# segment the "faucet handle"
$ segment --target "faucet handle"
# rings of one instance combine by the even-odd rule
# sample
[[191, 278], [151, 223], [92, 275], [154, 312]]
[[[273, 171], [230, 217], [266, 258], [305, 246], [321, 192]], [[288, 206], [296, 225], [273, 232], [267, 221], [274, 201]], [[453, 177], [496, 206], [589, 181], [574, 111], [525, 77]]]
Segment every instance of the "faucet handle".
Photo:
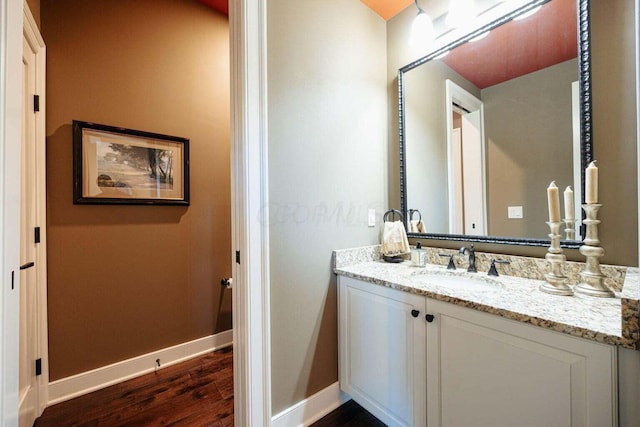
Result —
[[510, 264], [510, 261], [507, 260], [497, 259], [492, 258], [491, 261], [490, 268], [488, 272], [488, 275], [493, 276], [499, 276], [498, 272], [495, 265], [497, 263], [506, 264]]
[[466, 253], [467, 252], [471, 254], [476, 252], [475, 251], [474, 244], [472, 243], [468, 246], [464, 246], [459, 249], [459, 253], [462, 254]]
[[449, 257], [449, 261], [447, 267], [448, 270], [456, 270], [456, 268], [454, 260], [454, 255], [456, 254], [448, 254], [442, 253], [438, 255], [442, 257]]

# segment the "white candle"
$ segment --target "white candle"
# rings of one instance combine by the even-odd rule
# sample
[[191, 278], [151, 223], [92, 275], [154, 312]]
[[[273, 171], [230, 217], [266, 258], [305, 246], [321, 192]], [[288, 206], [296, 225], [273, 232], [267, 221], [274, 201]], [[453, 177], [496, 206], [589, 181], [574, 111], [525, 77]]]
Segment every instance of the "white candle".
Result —
[[559, 192], [558, 188], [553, 180], [550, 184], [547, 190], [548, 201], [549, 215], [549, 222], [560, 222], [560, 213]]
[[592, 161], [586, 169], [585, 174], [585, 203], [590, 204], [594, 204], [598, 203], [598, 169], [595, 164], [595, 161]]
[[565, 219], [573, 221], [575, 218], [575, 214], [574, 193], [569, 185], [564, 192], [564, 201], [565, 215]]

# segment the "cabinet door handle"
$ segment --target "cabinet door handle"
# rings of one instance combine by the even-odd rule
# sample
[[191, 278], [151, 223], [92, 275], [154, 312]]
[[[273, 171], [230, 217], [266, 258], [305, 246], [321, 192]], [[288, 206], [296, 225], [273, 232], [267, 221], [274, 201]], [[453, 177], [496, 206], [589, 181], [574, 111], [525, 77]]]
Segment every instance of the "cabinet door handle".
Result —
[[411, 315], [415, 318], [417, 318], [419, 316], [420, 312], [421, 311], [413, 309], [412, 311], [411, 309]]
[[434, 321], [435, 317], [433, 314], [426, 314], [425, 318], [428, 323], [430, 323]]

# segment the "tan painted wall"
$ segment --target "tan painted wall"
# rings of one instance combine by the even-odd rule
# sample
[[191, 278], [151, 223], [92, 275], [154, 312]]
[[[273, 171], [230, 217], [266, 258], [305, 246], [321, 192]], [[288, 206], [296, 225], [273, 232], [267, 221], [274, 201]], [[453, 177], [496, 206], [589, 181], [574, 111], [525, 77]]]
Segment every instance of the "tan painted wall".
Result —
[[380, 228], [367, 228], [367, 212], [370, 207], [377, 210], [378, 225], [386, 206], [387, 144], [385, 22], [361, 2], [350, 0], [327, 0], [317, 1], [280, 0], [267, 2], [269, 126], [269, 211], [272, 378], [272, 407], [275, 414], [337, 381], [337, 331], [336, 280], [331, 271], [331, 250], [378, 243]]
[[41, 27], [40, 20], [40, 0], [26, 0], [29, 9], [33, 16], [35, 21], [39, 28]]
[[[231, 274], [230, 219], [229, 88], [229, 43], [227, 18], [193, 0], [139, 0], [132, 2], [93, 2], [81, 0], [42, 0], [42, 33], [47, 46], [47, 130], [49, 327], [50, 369], [53, 380], [231, 328], [230, 291], [222, 295], [219, 280]], [[191, 206], [80, 206], [72, 204], [72, 139], [71, 122], [75, 119], [190, 138], [191, 162]]]
[[[600, 235], [605, 252], [602, 263], [638, 266], [637, 181], [637, 109], [635, 103], [635, 63], [636, 55], [634, 18], [637, 14], [633, 0], [591, 0], [592, 16], [593, 67], [592, 82], [593, 89], [594, 153], [600, 167], [600, 197], [602, 201]], [[387, 23], [387, 42], [389, 102], [389, 142], [390, 146], [389, 165], [389, 199], [392, 206], [400, 205], [397, 105], [397, 69], [416, 59], [411, 54], [407, 44], [411, 21], [416, 11], [409, 7]], [[477, 250], [528, 256], [544, 256], [546, 249], [520, 246], [476, 244]], [[423, 244], [439, 247], [459, 248], [460, 242], [429, 240]], [[576, 250], [567, 250], [566, 255], [570, 260], [584, 261], [584, 257]]]
[[599, 227], [599, 235], [607, 254], [603, 258], [605, 262], [626, 265], [638, 265], [638, 232], [637, 139], [638, 113], [634, 96], [636, 92], [635, 77], [636, 50], [634, 20], [640, 11], [634, 9], [634, 0], [591, 0], [593, 52], [592, 56], [593, 88], [593, 128], [594, 158], [598, 160], [601, 209], [599, 215], [602, 222]]
[[[578, 60], [571, 60], [483, 89], [481, 96], [485, 110], [485, 123], [487, 158], [488, 230], [491, 235], [541, 238], [547, 238], [549, 229], [546, 223], [548, 219], [547, 194], [545, 190], [551, 181], [555, 181], [562, 191], [570, 184], [573, 188], [572, 147], [573, 143], [572, 128], [572, 82], [577, 80]], [[523, 206], [524, 219], [508, 219], [508, 206]]]

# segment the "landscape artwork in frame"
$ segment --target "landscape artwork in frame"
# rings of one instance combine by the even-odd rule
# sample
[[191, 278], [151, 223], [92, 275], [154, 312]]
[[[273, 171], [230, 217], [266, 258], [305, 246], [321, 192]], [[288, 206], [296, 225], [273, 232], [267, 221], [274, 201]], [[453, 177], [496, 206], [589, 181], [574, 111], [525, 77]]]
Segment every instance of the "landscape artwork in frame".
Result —
[[73, 121], [74, 177], [74, 204], [142, 204], [189, 205], [189, 139], [80, 121]]

